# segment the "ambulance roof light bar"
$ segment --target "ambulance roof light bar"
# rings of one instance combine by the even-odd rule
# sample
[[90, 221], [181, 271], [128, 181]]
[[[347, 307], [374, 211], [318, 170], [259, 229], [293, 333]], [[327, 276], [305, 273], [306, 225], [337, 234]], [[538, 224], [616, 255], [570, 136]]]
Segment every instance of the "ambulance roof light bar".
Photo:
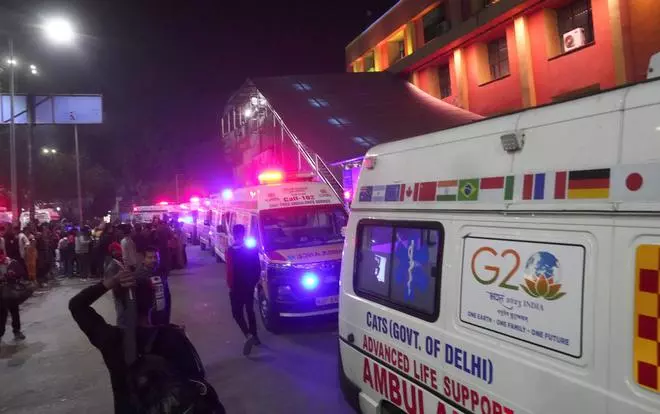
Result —
[[283, 181], [283, 172], [276, 170], [266, 170], [258, 175], [258, 180], [260, 184], [269, 184], [278, 183]]

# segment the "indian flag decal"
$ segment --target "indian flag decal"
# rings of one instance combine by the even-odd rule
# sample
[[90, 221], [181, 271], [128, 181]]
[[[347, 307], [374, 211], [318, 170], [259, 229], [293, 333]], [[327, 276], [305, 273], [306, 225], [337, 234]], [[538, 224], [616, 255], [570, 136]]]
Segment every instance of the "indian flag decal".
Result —
[[444, 181], [438, 181], [437, 184], [436, 201], [456, 201], [458, 188], [458, 180], [446, 180]]

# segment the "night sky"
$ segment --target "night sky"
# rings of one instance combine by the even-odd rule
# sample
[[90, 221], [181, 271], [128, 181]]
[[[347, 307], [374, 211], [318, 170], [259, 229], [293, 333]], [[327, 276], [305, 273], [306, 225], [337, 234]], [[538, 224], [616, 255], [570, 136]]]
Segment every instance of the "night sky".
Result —
[[[83, 150], [112, 169], [112, 160], [107, 159], [112, 152], [103, 151], [101, 145], [119, 145], [127, 151], [140, 146], [135, 143], [150, 136], [168, 148], [181, 148], [191, 143], [218, 137], [218, 117], [229, 94], [238, 88], [247, 77], [272, 76], [296, 74], [341, 72], [345, 70], [344, 49], [350, 41], [394, 4], [396, 0], [276, 1], [181, 0], [74, 0], [64, 1], [0, 0], [3, 13], [1, 24], [10, 15], [12, 24], [21, 23], [11, 30], [18, 34], [18, 56], [26, 56], [39, 63], [42, 77], [29, 85], [33, 90], [60, 93], [103, 93], [106, 121], [102, 127], [88, 127], [84, 133], [95, 138], [85, 140]], [[46, 46], [32, 25], [39, 22], [39, 17], [61, 12], [72, 17], [83, 36], [73, 50], [59, 50]], [[62, 134], [49, 134], [48, 141]], [[66, 149], [67, 143], [54, 143]]]

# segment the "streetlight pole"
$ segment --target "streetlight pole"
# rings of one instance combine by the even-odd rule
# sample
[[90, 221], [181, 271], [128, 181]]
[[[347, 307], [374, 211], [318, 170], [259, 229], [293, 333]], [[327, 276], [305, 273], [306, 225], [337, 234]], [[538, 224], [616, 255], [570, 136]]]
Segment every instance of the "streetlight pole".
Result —
[[76, 163], [77, 185], [78, 206], [79, 214], [79, 223], [82, 228], [83, 225], [83, 210], [81, 182], [80, 165], [79, 147], [78, 132], [78, 128], [77, 124], [74, 124], [74, 130], [75, 152]]
[[10, 132], [10, 164], [11, 186], [11, 201], [12, 219], [15, 223], [19, 222], [18, 201], [17, 168], [16, 157], [16, 138], [15, 121], [14, 117], [15, 111], [14, 103], [15, 99], [15, 61], [13, 47], [13, 39], [9, 36], [8, 42], [10, 61], [9, 67], [10, 75]]

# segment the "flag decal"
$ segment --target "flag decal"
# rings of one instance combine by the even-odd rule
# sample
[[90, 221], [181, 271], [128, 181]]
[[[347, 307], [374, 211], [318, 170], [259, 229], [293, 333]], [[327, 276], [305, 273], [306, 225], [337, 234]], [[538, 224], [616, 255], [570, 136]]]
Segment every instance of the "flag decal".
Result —
[[436, 201], [456, 201], [457, 198], [458, 182], [457, 180], [446, 180], [442, 181], [438, 181], [437, 186]]
[[642, 187], [643, 183], [643, 179], [642, 175], [636, 172], [630, 174], [626, 177], [625, 184], [628, 190], [632, 191], [636, 191], [640, 189]]
[[478, 177], [473, 179], [468, 179], [460, 180], [459, 182], [458, 201], [475, 201], [478, 199], [479, 191], [479, 181]]
[[568, 178], [568, 199], [596, 199], [609, 197], [610, 177], [610, 168], [603, 169], [586, 170], [574, 171], [570, 171]]

